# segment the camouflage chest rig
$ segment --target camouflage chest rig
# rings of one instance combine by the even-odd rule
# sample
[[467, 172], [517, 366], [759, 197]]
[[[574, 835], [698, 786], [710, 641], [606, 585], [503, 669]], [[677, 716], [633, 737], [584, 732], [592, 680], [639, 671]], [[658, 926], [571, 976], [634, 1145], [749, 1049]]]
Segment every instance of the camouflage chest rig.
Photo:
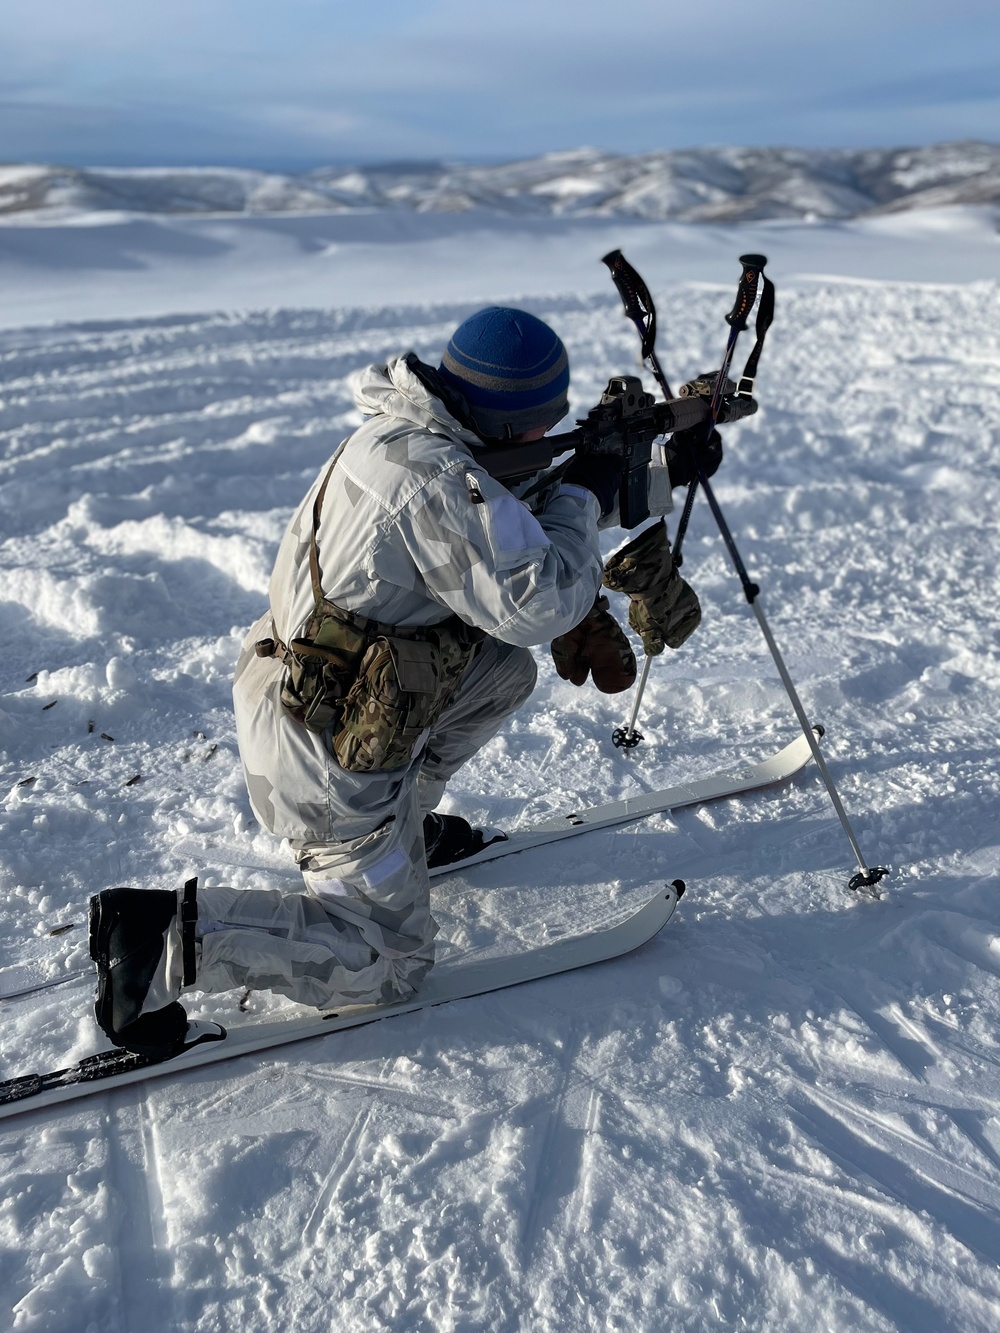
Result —
[[397, 627], [372, 620], [337, 606], [323, 595], [317, 540], [323, 500], [337, 462], [334, 458], [314, 501], [309, 556], [314, 610], [299, 636], [286, 645], [276, 636], [256, 643], [257, 656], [276, 657], [285, 665], [280, 698], [286, 713], [311, 731], [328, 735], [328, 743], [339, 764], [350, 772], [378, 772], [406, 768], [455, 692], [460, 680], [486, 633], [454, 616], [428, 627]]

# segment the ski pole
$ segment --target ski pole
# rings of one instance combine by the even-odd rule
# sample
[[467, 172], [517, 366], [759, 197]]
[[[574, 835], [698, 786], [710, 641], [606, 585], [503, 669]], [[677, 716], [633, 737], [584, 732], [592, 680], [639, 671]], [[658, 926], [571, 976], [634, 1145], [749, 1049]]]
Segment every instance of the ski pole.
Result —
[[[655, 306], [646, 283], [618, 249], [603, 257], [622, 300], [626, 314], [635, 324], [641, 340], [641, 359], [649, 362], [666, 401], [673, 396], [655, 350], [656, 326]], [[748, 254], [741, 257], [743, 269], [733, 310], [726, 317], [731, 329], [722, 365], [716, 377], [709, 405], [709, 415], [706, 426], [706, 441], [716, 425], [721, 398], [725, 388], [736, 342], [740, 332], [746, 328], [747, 318], [756, 298], [758, 280], [767, 261], [763, 255]], [[635, 726], [649, 674], [651, 660], [646, 655], [628, 727], [613, 730], [612, 741], [616, 748], [633, 749], [644, 739]], [[678, 568], [682, 563], [681, 545], [688, 525], [698, 483], [696, 476], [689, 485], [673, 548], [673, 561]], [[771, 292], [770, 311], [765, 324], [758, 318], [758, 340], [752, 358], [754, 374], [765, 334], [773, 316], [773, 285], [765, 278], [766, 289]], [[749, 361], [739, 388], [749, 395], [752, 391], [753, 377], [747, 378], [751, 366]]]
[[[695, 474], [688, 493], [675, 547], [675, 553], [686, 528], [697, 484], [701, 484], [747, 599], [753, 609], [781, 679], [860, 869], [848, 880], [850, 890], [868, 889], [873, 897], [878, 897], [878, 884], [888, 872], [888, 866], [868, 866], [818, 744], [816, 736], [766, 618], [760, 598], [760, 588], [750, 578], [696, 450], [688, 447]], [[724, 361], [717, 377], [710, 406], [709, 433], [714, 425], [739, 332], [745, 328], [766, 257], [758, 255], [742, 255], [743, 272], [734, 308], [726, 318], [731, 327]], [[751, 393], [764, 338], [773, 318], [774, 287], [766, 277], [756, 324], [757, 340], [738, 386], [738, 394]], [[634, 729], [651, 659], [647, 656], [628, 730], [617, 730], [614, 744], [633, 749], [641, 738]], [[650, 354], [646, 340], [650, 332], [655, 336], [655, 312], [647, 316], [639, 306], [637, 319], [616, 276], [615, 265], [608, 263], [627, 309], [643, 336], [643, 355]], [[645, 292], [647, 310], [654, 310], [647, 289], [633, 269], [629, 291]], [[620, 259], [620, 266], [629, 267], [617, 251], [604, 260]]]
[[[860, 869], [848, 883], [852, 890], [867, 888], [877, 897], [877, 885], [888, 871], [887, 867], [869, 867], [862, 853], [845, 808], [830, 774], [813, 729], [766, 618], [760, 598], [760, 587], [750, 580], [730, 530], [695, 450], [689, 449], [690, 457], [695, 469], [695, 478], [691, 483], [674, 549], [675, 563], [697, 484], [703, 489], [748, 601], [752, 607], [781, 679]], [[731, 329], [723, 365], [717, 378], [710, 406], [710, 431], [715, 420], [739, 331], [745, 330], [756, 292], [757, 282], [767, 261], [763, 255], [745, 255], [740, 258], [743, 270], [735, 306], [726, 319]], [[773, 284], [765, 278], [756, 327], [757, 341], [745, 368], [738, 387], [738, 393], [751, 393], [764, 337], [773, 318], [774, 300]]]
[[[649, 362], [665, 399], [669, 401], [673, 395], [655, 350], [656, 326], [655, 306], [645, 282], [619, 250], [613, 250], [603, 257], [622, 300], [626, 314], [635, 324], [641, 340], [641, 359]], [[633, 749], [644, 739], [635, 726], [649, 674], [652, 658], [646, 655], [634, 701], [631, 717], [627, 727], [614, 729], [611, 740], [616, 748]]]
[[838, 816], [860, 868], [848, 883], [851, 890], [867, 888], [874, 897], [878, 897], [877, 885], [888, 872], [888, 866], [869, 867], [862, 853], [845, 808], [830, 774], [812, 727], [770, 628], [761, 603], [759, 586], [750, 579], [712, 488], [699, 461], [695, 459], [697, 478], [705, 494], [748, 601], [752, 607], [779, 674]]
[[[709, 407], [709, 416], [706, 426], [705, 443], [709, 440], [717, 422], [719, 403], [724, 390], [739, 334], [747, 327], [747, 318], [756, 298], [758, 280], [763, 277], [763, 288], [756, 327], [757, 341], [739, 384], [738, 393], [751, 395], [758, 361], [766, 333], [773, 319], [774, 301], [774, 286], [762, 273], [767, 261], [765, 256], [758, 254], [748, 254], [739, 257], [743, 269], [733, 310], [725, 318], [731, 328], [722, 365], [717, 375]], [[683, 563], [682, 546], [693, 508], [698, 482], [696, 475], [689, 485], [673, 546], [673, 562], [678, 566]]]
[[615, 747], [629, 750], [635, 748], [644, 738], [642, 734], [636, 730], [636, 723], [642, 699], [648, 678], [652, 661], [652, 656], [647, 654], [644, 659], [643, 666], [636, 692], [630, 719], [627, 727], [617, 727], [612, 733], [612, 742]]
[[635, 324], [641, 338], [641, 360], [648, 360], [666, 401], [673, 397], [655, 350], [656, 324], [655, 307], [647, 286], [639, 274], [627, 261], [620, 250], [612, 250], [601, 259], [607, 265], [621, 298], [627, 315]]

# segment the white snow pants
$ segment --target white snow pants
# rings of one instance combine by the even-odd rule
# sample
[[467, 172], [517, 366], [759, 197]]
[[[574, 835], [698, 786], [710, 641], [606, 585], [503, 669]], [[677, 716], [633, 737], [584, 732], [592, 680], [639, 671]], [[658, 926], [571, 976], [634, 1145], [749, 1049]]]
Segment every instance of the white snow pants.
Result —
[[275, 835], [291, 839], [305, 883], [305, 893], [208, 887], [198, 890], [200, 949], [196, 990], [215, 992], [237, 987], [273, 991], [316, 1007], [386, 1002], [410, 996], [433, 963], [434, 924], [422, 832], [422, 815], [437, 806], [447, 780], [494, 735], [534, 688], [536, 668], [530, 651], [486, 638], [420, 754], [407, 769], [381, 774], [353, 774], [340, 768], [324, 741], [287, 716], [279, 703], [281, 663], [254, 655], [253, 642], [269, 634], [269, 615], [252, 628], [237, 667], [234, 689], [237, 731], [251, 803], [259, 821]]

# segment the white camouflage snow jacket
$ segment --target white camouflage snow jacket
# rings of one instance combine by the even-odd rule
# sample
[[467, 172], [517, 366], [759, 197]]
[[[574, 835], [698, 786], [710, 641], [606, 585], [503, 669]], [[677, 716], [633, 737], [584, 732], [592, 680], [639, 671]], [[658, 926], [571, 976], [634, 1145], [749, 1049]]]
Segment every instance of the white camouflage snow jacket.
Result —
[[[342, 446], [324, 500], [317, 538], [323, 594], [342, 608], [395, 626], [423, 626], [447, 620], [452, 614], [515, 647], [543, 644], [576, 626], [591, 608], [603, 578], [598, 539], [599, 503], [588, 489], [559, 483], [545, 493], [537, 516], [475, 461], [478, 438], [458, 423], [399, 358], [360, 374], [355, 399], [369, 418]], [[277, 658], [257, 658], [253, 645], [272, 634], [271, 620], [284, 643], [298, 636], [313, 610], [309, 550], [315, 495], [329, 467], [328, 461], [293, 516], [278, 551], [270, 586], [270, 608], [247, 634], [236, 672], [234, 698], [240, 750], [253, 809], [265, 828], [298, 844], [350, 839], [371, 830], [374, 811], [400, 794], [401, 773], [348, 774], [337, 764], [325, 740], [288, 716], [279, 702], [283, 666]]]
[[[317, 540], [325, 597], [345, 609], [397, 626], [421, 626], [443, 621], [452, 613], [503, 641], [524, 646], [542, 644], [575, 627], [590, 609], [601, 584], [602, 564], [598, 541], [599, 503], [588, 489], [563, 484], [547, 495], [537, 516], [475, 461], [482, 442], [449, 414], [400, 358], [362, 372], [355, 385], [356, 403], [370, 419], [343, 444], [324, 500]], [[308, 557], [315, 494], [327, 470], [325, 466], [291, 521], [280, 547], [269, 590], [278, 636], [286, 643], [298, 634], [314, 608]]]

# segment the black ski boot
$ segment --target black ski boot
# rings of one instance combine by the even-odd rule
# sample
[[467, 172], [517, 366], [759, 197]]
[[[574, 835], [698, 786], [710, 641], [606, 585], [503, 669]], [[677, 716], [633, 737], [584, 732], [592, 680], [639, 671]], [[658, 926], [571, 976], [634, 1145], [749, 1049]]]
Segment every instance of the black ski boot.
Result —
[[506, 840], [506, 834], [494, 829], [473, 828], [467, 821], [458, 816], [432, 812], [425, 815], [423, 821], [423, 833], [427, 865], [429, 869], [454, 863], [472, 856], [497, 841]]
[[182, 947], [183, 984], [193, 985], [195, 978], [196, 879], [186, 883], [179, 915], [177, 892], [140, 890], [128, 887], [112, 888], [91, 898], [89, 918], [90, 955], [97, 965], [98, 981], [95, 1008], [97, 1022], [114, 1045], [154, 1060], [167, 1059], [193, 1044], [185, 1009], [175, 1000], [144, 1014], [143, 1009], [153, 985], [166, 997], [169, 990], [166, 974], [168, 945]]

